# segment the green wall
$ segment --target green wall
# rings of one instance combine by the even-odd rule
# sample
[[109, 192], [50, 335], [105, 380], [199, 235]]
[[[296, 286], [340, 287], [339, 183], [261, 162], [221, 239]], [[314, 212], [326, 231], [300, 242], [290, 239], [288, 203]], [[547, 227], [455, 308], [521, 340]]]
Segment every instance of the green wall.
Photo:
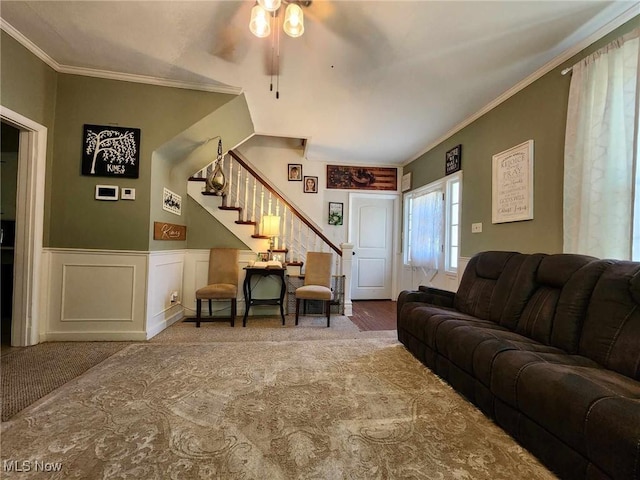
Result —
[[242, 250], [251, 250], [247, 246], [222, 224], [208, 213], [203, 207], [190, 197], [188, 197], [187, 202], [186, 224], [187, 226], [187, 248], [192, 249], [227, 248], [236, 248]]
[[[226, 150], [240, 143], [253, 134], [253, 124], [244, 95], [239, 95], [194, 124], [156, 150], [153, 155], [151, 177], [151, 204], [149, 228], [150, 235], [149, 240], [150, 250], [163, 250], [187, 248], [191, 236], [199, 236], [198, 228], [209, 229], [220, 224], [210, 216], [211, 226], [200, 222], [187, 226], [187, 242], [153, 240], [153, 223], [157, 221], [184, 225], [191, 203], [184, 201], [188, 198], [187, 191], [187, 179], [212, 162], [217, 156], [218, 139], [206, 141], [215, 137], [221, 137], [223, 141], [223, 149]], [[165, 187], [182, 197], [182, 215], [178, 216], [162, 209], [163, 192]], [[225, 238], [233, 235], [228, 231], [209, 239], [208, 247], [233, 247]]]
[[[50, 247], [128, 250], [149, 250], [149, 231], [152, 152], [187, 128], [233, 99], [234, 95], [220, 94], [71, 75], [61, 74], [58, 79], [58, 87], [53, 167], [49, 173], [52, 177]], [[80, 175], [83, 124], [112, 125], [141, 128], [140, 162], [139, 179], [84, 176]], [[111, 202], [94, 200], [95, 184], [117, 185], [136, 188], [136, 200]]]
[[[562, 224], [564, 142], [570, 75], [560, 75], [562, 69], [573, 64], [614, 39], [640, 26], [640, 17], [636, 17], [522, 90], [405, 167], [404, 173], [412, 172], [412, 188], [418, 188], [444, 176], [445, 152], [462, 143], [463, 192], [461, 228], [461, 256], [470, 256], [483, 250], [513, 250], [530, 253], [535, 252], [557, 253], [562, 251]], [[492, 155], [529, 140], [534, 139], [534, 220], [492, 225], [491, 194]], [[471, 223], [483, 222], [483, 233], [471, 234]]]
[[[0, 31], [0, 104], [5, 107], [46, 127], [48, 136], [46, 168], [49, 172], [52, 168], [54, 127], [56, 100], [57, 73], [16, 41], [4, 31]], [[45, 178], [44, 245], [48, 244], [50, 210], [51, 176]]]

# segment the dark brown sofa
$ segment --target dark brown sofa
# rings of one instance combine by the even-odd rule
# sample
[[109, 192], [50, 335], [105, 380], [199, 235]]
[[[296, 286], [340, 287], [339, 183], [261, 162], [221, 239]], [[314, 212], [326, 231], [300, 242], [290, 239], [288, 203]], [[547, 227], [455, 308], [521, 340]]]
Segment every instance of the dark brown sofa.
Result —
[[589, 256], [562, 254], [552, 255], [494, 251], [475, 254], [466, 268], [457, 293], [422, 287], [417, 291], [403, 291], [398, 298], [398, 338], [410, 352], [464, 395], [562, 478], [598, 479], [602, 478], [640, 479], [640, 263], [597, 259]]

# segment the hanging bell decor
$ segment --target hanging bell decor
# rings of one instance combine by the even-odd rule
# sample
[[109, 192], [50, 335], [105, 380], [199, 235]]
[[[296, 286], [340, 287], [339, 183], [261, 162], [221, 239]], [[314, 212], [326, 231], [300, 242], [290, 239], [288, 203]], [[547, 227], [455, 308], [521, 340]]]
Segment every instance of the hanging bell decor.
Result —
[[207, 176], [205, 184], [205, 190], [209, 193], [219, 196], [224, 196], [227, 192], [228, 182], [222, 168], [222, 142], [220, 138], [218, 145], [218, 150], [214, 170]]

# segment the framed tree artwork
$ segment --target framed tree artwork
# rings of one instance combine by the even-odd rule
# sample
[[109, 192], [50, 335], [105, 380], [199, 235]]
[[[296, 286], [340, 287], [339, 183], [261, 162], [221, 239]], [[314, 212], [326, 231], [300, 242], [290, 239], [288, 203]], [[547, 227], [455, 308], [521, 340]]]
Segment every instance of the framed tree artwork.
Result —
[[110, 126], [105, 126], [85, 124], [83, 131], [82, 175], [130, 178], [139, 178], [140, 129]]

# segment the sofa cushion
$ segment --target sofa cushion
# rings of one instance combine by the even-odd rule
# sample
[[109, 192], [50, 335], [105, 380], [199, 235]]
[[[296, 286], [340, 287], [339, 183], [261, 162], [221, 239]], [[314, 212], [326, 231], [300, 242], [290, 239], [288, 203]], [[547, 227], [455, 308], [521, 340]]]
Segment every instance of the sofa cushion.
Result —
[[454, 300], [454, 307], [459, 311], [483, 319], [488, 319], [498, 323], [502, 315], [505, 304], [519, 271], [520, 266], [527, 256], [519, 253], [490, 251], [480, 253], [471, 258], [465, 270]]
[[[605, 438], [597, 438], [602, 433], [611, 444], [624, 451], [627, 455], [616, 455], [616, 463], [627, 462], [624, 466], [615, 467], [627, 472], [637, 472], [638, 446], [640, 439], [640, 385], [627, 377], [602, 368], [573, 365], [554, 364], [539, 362], [530, 364], [521, 371], [516, 384], [517, 396], [517, 406], [522, 413], [562, 440], [587, 458], [592, 458], [593, 448], [600, 448]], [[601, 430], [598, 425], [607, 422], [605, 415], [610, 415], [608, 428]], [[631, 475], [619, 478], [638, 478]], [[607, 464], [597, 463], [602, 469]]]
[[[545, 344], [551, 344], [552, 329], [556, 321], [577, 323], [587, 305], [584, 301], [576, 316], [565, 313], [561, 317], [557, 317], [557, 307], [562, 296], [571, 296], [572, 287], [571, 280], [583, 267], [594, 261], [594, 257], [566, 254], [558, 254], [542, 257], [535, 273], [536, 288], [532, 290], [531, 295], [524, 308], [515, 328], [516, 332]], [[517, 282], [523, 281], [519, 277]]]
[[640, 264], [635, 262], [617, 261], [610, 263], [598, 280], [592, 294], [584, 322], [579, 345], [579, 353], [592, 359], [605, 367], [640, 381], [640, 310], [638, 300], [640, 296]]

